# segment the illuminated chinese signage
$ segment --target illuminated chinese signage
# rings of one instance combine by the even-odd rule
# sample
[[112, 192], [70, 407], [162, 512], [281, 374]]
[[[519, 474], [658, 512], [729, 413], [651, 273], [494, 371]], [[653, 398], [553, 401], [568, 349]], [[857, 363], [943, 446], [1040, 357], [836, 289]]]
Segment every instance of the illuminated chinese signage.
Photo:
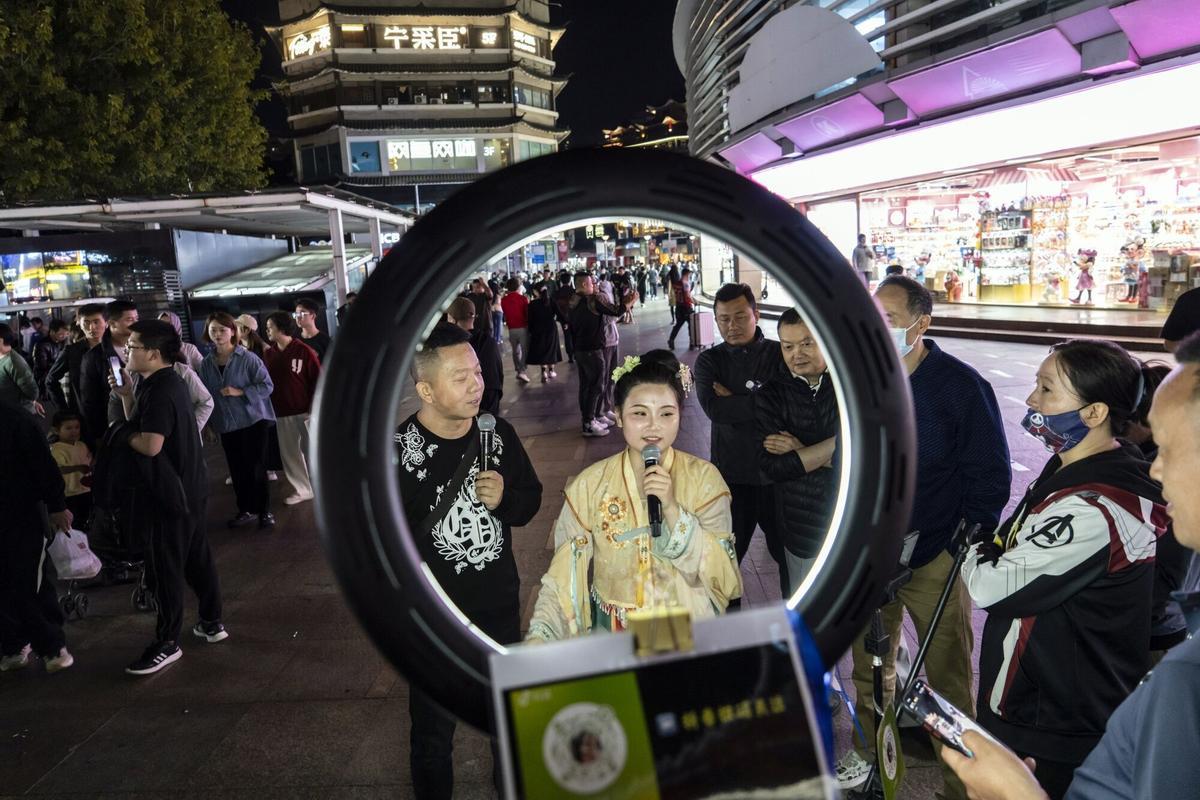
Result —
[[384, 26], [381, 38], [391, 43], [394, 49], [410, 48], [416, 50], [461, 50], [467, 45], [468, 28], [464, 26], [453, 27], [431, 26]]
[[478, 148], [475, 139], [439, 140], [405, 140], [393, 139], [386, 142], [386, 152], [389, 171], [394, 172], [416, 171], [438, 169], [459, 169], [474, 170], [478, 168], [477, 159]]
[[291, 37], [287, 42], [288, 58], [293, 59], [308, 56], [320, 51], [328, 50], [332, 46], [330, 27], [326, 25]]
[[531, 34], [518, 30], [512, 29], [512, 48], [536, 55], [538, 54], [537, 39]]

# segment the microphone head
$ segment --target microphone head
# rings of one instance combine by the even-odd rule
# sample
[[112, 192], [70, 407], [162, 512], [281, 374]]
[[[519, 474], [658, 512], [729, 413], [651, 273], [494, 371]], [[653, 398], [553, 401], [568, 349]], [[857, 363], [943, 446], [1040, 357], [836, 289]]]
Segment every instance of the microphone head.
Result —
[[649, 444], [642, 449], [641, 454], [644, 462], [647, 463], [653, 462], [658, 464], [661, 460], [661, 450], [658, 445]]
[[477, 421], [478, 426], [481, 432], [493, 432], [496, 427], [496, 419], [491, 413], [485, 413], [478, 416]]

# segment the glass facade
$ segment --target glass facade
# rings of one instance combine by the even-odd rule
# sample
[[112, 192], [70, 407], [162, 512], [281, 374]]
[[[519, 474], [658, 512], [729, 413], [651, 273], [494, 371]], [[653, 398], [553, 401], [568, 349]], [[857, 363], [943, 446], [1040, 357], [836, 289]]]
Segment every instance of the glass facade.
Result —
[[300, 148], [301, 168], [301, 174], [304, 179], [311, 180], [333, 176], [341, 171], [341, 160], [340, 147], [336, 142], [327, 145], [305, 146]]
[[522, 140], [518, 143], [518, 161], [522, 161], [553, 153], [556, 149], [554, 144], [550, 143]]
[[1011, 305], [1084, 306], [1168, 310], [1182, 292], [1200, 285], [1200, 138], [1185, 138], [984, 170], [890, 188], [804, 209], [813, 221], [847, 257], [855, 244], [847, 218], [857, 201], [857, 225], [876, 254], [874, 279], [880, 280], [891, 264], [928, 287], [940, 301]]
[[517, 104], [521, 104], [538, 108], [549, 109], [553, 108], [552, 96], [549, 91], [535, 88], [520, 84], [515, 84], [513, 89], [514, 95], [514, 100]]
[[[0, 263], [10, 303], [59, 300], [76, 300], [91, 297], [124, 297], [153, 306], [166, 307], [164, 273], [175, 270], [174, 254], [168, 238], [163, 237], [161, 242], [144, 238], [139, 241], [114, 241], [112, 245], [103, 249], [80, 249], [24, 252], [0, 254]], [[16, 246], [28, 247], [34, 240], [23, 239], [13, 241]], [[48, 239], [62, 239], [67, 237], [44, 237]]]

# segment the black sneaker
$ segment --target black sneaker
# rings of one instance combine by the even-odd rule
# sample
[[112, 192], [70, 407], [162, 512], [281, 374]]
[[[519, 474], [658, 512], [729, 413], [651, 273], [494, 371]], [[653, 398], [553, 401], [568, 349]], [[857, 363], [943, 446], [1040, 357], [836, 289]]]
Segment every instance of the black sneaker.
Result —
[[125, 668], [126, 674], [141, 676], [154, 674], [182, 657], [182, 651], [174, 642], [154, 643], [145, 650], [140, 658]]
[[192, 629], [194, 636], [205, 639], [208, 643], [215, 643], [227, 639], [229, 635], [222, 623], [218, 622], [206, 623], [208, 622], [198, 622]]
[[238, 512], [238, 514], [227, 522], [227, 526], [230, 528], [236, 528], [247, 524], [254, 519], [254, 515], [248, 512]]
[[258, 528], [261, 530], [275, 527], [276, 521], [274, 515], [269, 512], [259, 515], [258, 520]]

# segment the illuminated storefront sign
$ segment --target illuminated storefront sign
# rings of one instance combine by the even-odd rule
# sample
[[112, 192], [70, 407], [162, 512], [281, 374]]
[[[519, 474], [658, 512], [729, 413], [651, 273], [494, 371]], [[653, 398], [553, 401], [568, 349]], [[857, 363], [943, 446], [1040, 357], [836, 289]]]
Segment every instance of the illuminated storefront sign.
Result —
[[391, 42], [394, 49], [408, 48], [418, 50], [459, 50], [464, 48], [468, 30], [466, 26], [452, 27], [430, 26], [385, 26], [381, 37], [386, 41]]
[[326, 25], [297, 35], [288, 40], [287, 47], [289, 60], [311, 55], [317, 52], [329, 49], [332, 45], [330, 27]]
[[498, 44], [499, 40], [499, 35], [497, 31], [490, 30], [480, 32], [480, 41], [483, 46], [494, 46]]
[[537, 39], [531, 34], [515, 29], [512, 32], [512, 48], [536, 55], [538, 54]]
[[478, 148], [476, 140], [472, 139], [442, 140], [409, 140], [391, 139], [386, 142], [387, 163], [390, 172], [416, 171], [438, 169], [473, 170], [478, 168], [477, 156]]

